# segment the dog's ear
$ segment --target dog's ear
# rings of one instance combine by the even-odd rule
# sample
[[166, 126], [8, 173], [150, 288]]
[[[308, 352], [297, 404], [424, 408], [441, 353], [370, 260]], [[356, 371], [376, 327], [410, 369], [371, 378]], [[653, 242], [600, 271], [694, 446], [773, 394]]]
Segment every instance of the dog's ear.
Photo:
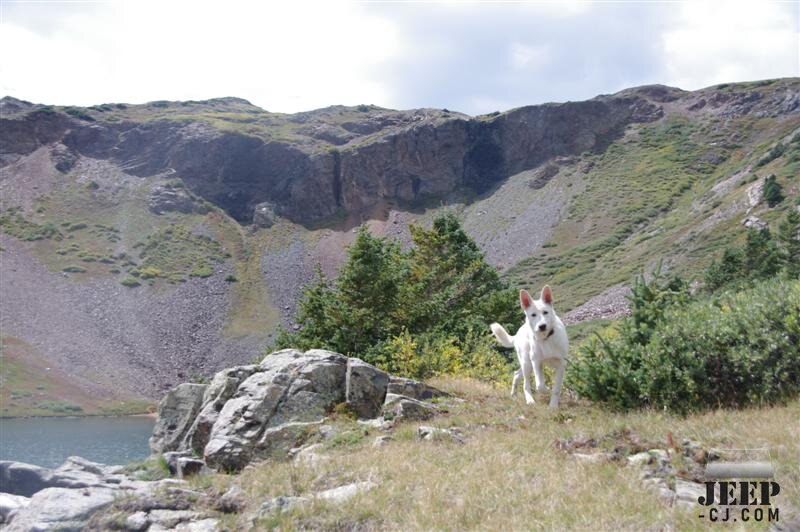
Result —
[[545, 303], [552, 306], [553, 300], [552, 290], [549, 285], [545, 285], [542, 290], [540, 299]]
[[520, 304], [523, 310], [524, 311], [528, 309], [532, 304], [533, 301], [531, 296], [526, 290], [522, 289], [520, 291]]

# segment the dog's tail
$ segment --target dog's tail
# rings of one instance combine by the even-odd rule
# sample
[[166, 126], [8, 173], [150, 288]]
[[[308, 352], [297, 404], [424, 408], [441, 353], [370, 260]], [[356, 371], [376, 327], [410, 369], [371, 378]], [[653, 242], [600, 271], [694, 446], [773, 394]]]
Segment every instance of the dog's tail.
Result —
[[505, 329], [501, 325], [497, 323], [492, 323], [490, 326], [493, 333], [502, 346], [509, 348], [513, 347], [513, 337], [509, 335]]

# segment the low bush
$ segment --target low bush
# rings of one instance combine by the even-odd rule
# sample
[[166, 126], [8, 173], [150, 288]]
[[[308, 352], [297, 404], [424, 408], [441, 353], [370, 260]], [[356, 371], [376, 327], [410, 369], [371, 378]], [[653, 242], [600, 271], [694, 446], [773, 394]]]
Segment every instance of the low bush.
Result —
[[128, 276], [120, 281], [120, 283], [124, 286], [131, 288], [140, 286], [141, 283], [134, 277], [130, 276]]
[[620, 408], [649, 407], [684, 412], [719, 407], [737, 407], [782, 401], [800, 393], [800, 282], [775, 278], [759, 282], [745, 291], [726, 290], [701, 300], [692, 300], [682, 287], [657, 278], [647, 283], [639, 282], [632, 298], [633, 314], [617, 327], [608, 329], [583, 345], [569, 367], [569, 385], [582, 396]]

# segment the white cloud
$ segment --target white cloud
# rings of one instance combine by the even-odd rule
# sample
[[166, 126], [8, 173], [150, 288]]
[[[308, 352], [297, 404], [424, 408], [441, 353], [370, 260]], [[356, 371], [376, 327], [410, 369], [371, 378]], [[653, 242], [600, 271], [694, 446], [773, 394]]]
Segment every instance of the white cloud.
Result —
[[715, 2], [707, 1], [676, 4], [679, 10], [674, 25], [662, 35], [665, 57], [666, 83], [688, 89], [695, 89], [723, 82], [761, 79], [800, 75], [800, 34], [797, 27], [799, 3], [753, 2]]
[[664, 83], [692, 89], [721, 82], [800, 75], [800, 4], [767, 2], [601, 3], [580, 2], [388, 4], [332, 2], [238, 2], [126, 0], [96, 3], [28, 3], [3, 0], [0, 6], [0, 93], [43, 103], [87, 105], [115, 101], [136, 103], [164, 99], [202, 99], [221, 96], [240, 96], [268, 110], [290, 112], [337, 104], [372, 103], [389, 107], [446, 107], [476, 114], [528, 104], [584, 98], [646, 83]]
[[550, 52], [548, 47], [543, 45], [533, 46], [520, 43], [513, 43], [510, 47], [510, 63], [516, 69], [529, 71], [538, 69], [549, 63], [550, 59]]
[[139, 102], [161, 99], [197, 99], [228, 95], [245, 97], [270, 110], [296, 111], [338, 103], [385, 103], [386, 92], [379, 82], [367, 76], [371, 66], [394, 56], [398, 47], [391, 22], [365, 14], [357, 5], [329, 3], [229, 3], [193, 2], [126, 2], [91, 8], [78, 4], [60, 15], [56, 29], [38, 34], [10, 16], [1, 22], [0, 45], [5, 52], [0, 59], [0, 76], [5, 91], [21, 98], [51, 103], [88, 105], [109, 100]]

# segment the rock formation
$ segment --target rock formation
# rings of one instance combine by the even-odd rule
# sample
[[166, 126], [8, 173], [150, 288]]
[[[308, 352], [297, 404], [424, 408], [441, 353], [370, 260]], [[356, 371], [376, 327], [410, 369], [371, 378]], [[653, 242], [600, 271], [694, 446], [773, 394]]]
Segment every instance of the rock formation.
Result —
[[324, 350], [312, 349], [304, 353], [293, 349], [287, 349], [267, 355], [260, 364], [230, 368], [217, 373], [208, 385], [196, 384], [182, 384], [172, 389], [159, 404], [158, 418], [150, 444], [152, 452], [189, 456], [194, 453], [203, 457], [208, 466], [225, 471], [238, 471], [254, 460], [288, 457], [290, 451], [318, 435], [325, 418], [337, 405], [345, 405], [348, 410], [363, 419], [378, 419], [379, 423], [387, 422], [381, 416], [390, 419], [428, 419], [438, 411], [437, 407], [426, 401], [445, 393], [420, 382], [392, 376], [360, 360]]

